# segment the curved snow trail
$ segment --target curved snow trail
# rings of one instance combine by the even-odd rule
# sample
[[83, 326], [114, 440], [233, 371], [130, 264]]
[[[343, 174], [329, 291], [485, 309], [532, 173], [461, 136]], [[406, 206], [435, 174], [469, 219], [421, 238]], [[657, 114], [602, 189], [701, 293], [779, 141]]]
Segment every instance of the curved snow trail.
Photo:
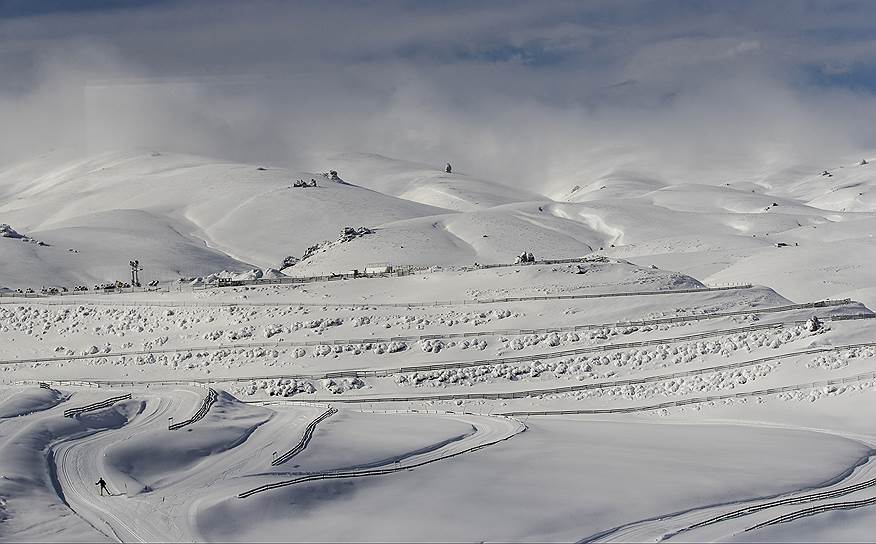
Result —
[[147, 398], [145, 409], [126, 425], [115, 431], [99, 432], [82, 439], [72, 437], [56, 444], [53, 448], [55, 470], [58, 483], [69, 507], [94, 527], [107, 527], [112, 534], [121, 541], [156, 542], [169, 539], [157, 531], [151, 523], [151, 516], [138, 513], [122, 490], [110, 488], [114, 496], [100, 496], [94, 482], [103, 472], [101, 464], [103, 453], [109, 445], [129, 438], [142, 429], [154, 425], [165, 426], [168, 414], [177, 413], [181, 399], [177, 394], [168, 397], [152, 396]]
[[[305, 430], [307, 422], [312, 422], [310, 411], [280, 411], [272, 414], [248, 433], [231, 449], [204, 457], [197, 465], [164, 480], [158, 489], [129, 496], [107, 479], [114, 496], [101, 498], [94, 483], [102, 469], [103, 452], [151, 426], [164, 426], [166, 415], [189, 410], [198, 399], [186, 399], [185, 406], [178, 406], [182, 401], [178, 391], [155, 393], [148, 398], [145, 409], [119, 430], [98, 433], [83, 439], [72, 438], [56, 446], [57, 480], [70, 508], [85, 520], [121, 541], [188, 541], [201, 539], [198, 525], [199, 511], [205, 500], [233, 498], [240, 489], [240, 481], [270, 481], [278, 477], [277, 473], [254, 472], [268, 459], [276, 441], [283, 438], [294, 425]], [[473, 425], [471, 433], [383, 460], [390, 469], [381, 471], [345, 468], [334, 470], [335, 478], [343, 472], [363, 476], [405, 470], [486, 447], [522, 432], [526, 428], [520, 422], [504, 417], [446, 413], [439, 416], [465, 421]]]
[[476, 451], [507, 440], [526, 430], [526, 425], [516, 419], [500, 416], [489, 416], [463, 413], [464, 414], [450, 414], [453, 418], [467, 422], [474, 428], [474, 432], [460, 439], [448, 442], [438, 449], [427, 449], [421, 453], [405, 457], [404, 461], [389, 459], [393, 464], [392, 468], [333, 471], [329, 471], [302, 476], [284, 481], [265, 484], [239, 493], [238, 498], [244, 499], [257, 493], [267, 492], [271, 490], [306, 482], [333, 479], [343, 479], [384, 475], [420, 467], [433, 463]]
[[[771, 496], [748, 499], [726, 503], [693, 508], [689, 510], [663, 515], [619, 526], [582, 539], [581, 543], [610, 542], [663, 542], [682, 537], [686, 540], [699, 541], [713, 541], [746, 531], [751, 531], [768, 525], [840, 508], [843, 503], [816, 506], [777, 517], [769, 518], [771, 512], [795, 505], [818, 502], [855, 493], [876, 486], [876, 450], [871, 450], [869, 454], [837, 476], [819, 485]], [[752, 526], [750, 517], [768, 520]], [[849, 501], [855, 503], [863, 501]]]
[[[195, 466], [163, 476], [159, 489], [127, 494], [125, 489], [116, 488], [110, 478], [104, 475], [113, 496], [100, 496], [94, 482], [105, 470], [103, 460], [108, 450], [141, 432], [159, 428], [171, 441], [181, 434], [167, 429], [167, 416], [190, 412], [204, 401], [198, 392], [183, 390], [165, 390], [146, 393], [146, 408], [117, 431], [101, 432], [83, 439], [71, 438], [57, 445], [54, 450], [58, 485], [70, 508], [86, 521], [121, 541], [157, 542], [162, 541], [191, 541], [199, 539], [192, 507], [200, 497], [197, 492], [223, 493], [227, 482], [263, 462], [273, 441], [288, 432], [290, 425], [304, 426], [300, 412], [282, 414], [272, 413], [248, 429], [228, 448], [202, 457]], [[147, 457], [150, 452], [146, 449], [142, 454]]]

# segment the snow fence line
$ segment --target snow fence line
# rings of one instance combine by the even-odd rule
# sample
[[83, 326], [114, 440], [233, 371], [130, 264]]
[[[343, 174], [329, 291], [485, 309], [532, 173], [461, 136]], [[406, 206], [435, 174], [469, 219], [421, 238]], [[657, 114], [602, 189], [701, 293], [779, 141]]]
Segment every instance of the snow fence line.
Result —
[[213, 404], [217, 401], [218, 395], [216, 391], [212, 388], [208, 388], [207, 395], [194, 415], [188, 419], [168, 426], [168, 430], [177, 430], [191, 424], [204, 418]]
[[[428, 271], [440, 265], [400, 265], [392, 267], [392, 271], [371, 273], [333, 273], [326, 275], [271, 278], [263, 278], [248, 280], [233, 280], [231, 285], [206, 284], [196, 285], [177, 283], [179, 280], [163, 280], [158, 283], [164, 287], [122, 287], [118, 288], [60, 292], [51, 295], [40, 293], [0, 292], [0, 298], [44, 298], [52, 296], [79, 296], [91, 294], [97, 294], [106, 295], [139, 292], [159, 292], [184, 291], [203, 290], [217, 288], [256, 285], [310, 283], [342, 280], [384, 277], [399, 277], [412, 275], [418, 272]], [[528, 266], [578, 263], [587, 262], [584, 258], [572, 258], [570, 259], [550, 259], [529, 263], [510, 263], [486, 264], [468, 267], [448, 267], [449, 270], [462, 271], [471, 271], [494, 268]]]
[[[641, 291], [625, 291], [620, 292], [510, 297], [487, 299], [472, 299], [387, 303], [369, 303], [365, 301], [344, 303], [294, 302], [237, 302], [203, 301], [97, 301], [88, 300], [78, 301], [74, 304], [100, 306], [142, 306], [184, 308], [195, 307], [285, 307], [289, 306], [304, 307], [346, 308], [351, 307], [398, 308], [413, 308], [447, 306], [493, 304], [516, 302], [559, 300], [592, 299], [626, 297], [701, 293], [749, 289], [754, 288], [750, 283], [734, 286], [711, 287]], [[41, 300], [31, 304], [50, 305], [70, 305], [74, 302], [46, 300]], [[0, 305], [13, 305], [16, 301], [4, 302], [0, 301]]]
[[794, 521], [798, 519], [836, 510], [848, 510], [860, 508], [876, 504], [876, 496], [865, 499], [827, 504], [808, 508], [780, 516], [753, 526], [746, 529], [745, 532], [753, 531], [767, 526]]
[[[741, 517], [779, 506], [800, 504], [834, 498], [850, 494], [876, 485], [876, 477], [869, 480], [848, 486], [820, 492], [774, 500], [750, 506], [733, 511], [693, 524], [678, 532], [685, 532], [724, 521]], [[771, 524], [767, 521], [763, 526]], [[758, 528], [754, 527], [748, 530]]]
[[[876, 379], [876, 372], [869, 372], [846, 377], [759, 390], [730, 394], [684, 399], [651, 405], [622, 408], [594, 409], [568, 410], [528, 411], [505, 412], [498, 414], [508, 416], [541, 415], [545, 416], [558, 415], [587, 415], [652, 411], [674, 407], [713, 402], [724, 400], [776, 394], [784, 392], [846, 384], [867, 380]], [[875, 343], [870, 343], [872, 347]]]
[[[118, 294], [126, 292], [177, 291], [202, 290], [229, 287], [280, 284], [313, 283], [357, 279], [410, 276], [418, 272], [426, 272], [438, 265], [399, 265], [392, 267], [392, 271], [368, 273], [364, 272], [352, 273], [331, 273], [327, 275], [305, 276], [288, 276], [276, 278], [263, 278], [248, 280], [233, 280], [231, 285], [206, 284], [198, 285], [187, 285], [179, 283], [175, 280], [166, 280], [159, 282], [166, 287], [156, 289], [131, 287], [114, 289], [94, 290], [89, 293], [71, 291], [58, 293], [61, 296], [68, 296], [97, 293], [104, 294]], [[586, 262], [583, 257], [569, 259], [551, 259], [530, 263], [507, 263], [479, 265], [470, 267], [451, 267], [452, 270], [471, 271], [482, 269], [542, 265], [564, 264]], [[0, 292], [0, 296], [23, 296], [36, 297], [51, 296], [35, 293], [26, 294], [18, 293], [4, 294]]]
[[[465, 393], [396, 397], [354, 397], [316, 398], [311, 401], [317, 403], [372, 404], [377, 403], [435, 401], [470, 400], [505, 400], [606, 388], [657, 382], [678, 378], [711, 373], [760, 364], [772, 361], [801, 356], [832, 352], [861, 347], [876, 347], [876, 341], [832, 347], [815, 348], [711, 367], [687, 370], [680, 372], [605, 382], [598, 382], [551, 388], [522, 390], [506, 392]], [[276, 404], [293, 403], [278, 398], [269, 402]], [[853, 382], [865, 379], [871, 374], [863, 374]], [[759, 391], [741, 394], [741, 396], [756, 395]], [[793, 389], [805, 388], [807, 384], [800, 386], [789, 386]], [[249, 403], [262, 403], [267, 401], [243, 401]], [[653, 409], [646, 407], [632, 410], [636, 411]], [[534, 413], [520, 413], [524, 415], [537, 415]], [[518, 415], [514, 413], [500, 415]], [[311, 402], [298, 400], [296, 402]], [[727, 398], [735, 396], [730, 394]]]
[[293, 448], [272, 460], [271, 465], [276, 466], [283, 464], [303, 451], [309, 444], [317, 425], [324, 420], [338, 412], [336, 408], [329, 408], [319, 416], [308, 424], [299, 443]]
[[68, 409], [64, 411], [64, 417], [72, 418], [83, 413], [108, 407], [122, 400], [128, 400], [132, 398], [131, 392], [126, 394], [117, 396], [106, 399], [102, 401], [79, 407]]
[[[430, 371], [500, 364], [510, 364], [560, 358], [575, 355], [682, 342], [754, 331], [764, 329], [778, 329], [790, 325], [804, 325], [807, 320], [794, 320], [789, 322], [760, 324], [738, 328], [707, 331], [688, 335], [623, 343], [597, 345], [552, 352], [467, 361], [458, 361], [415, 366], [377, 369], [364, 369], [333, 371], [321, 374], [300, 374], [268, 375], [198, 378], [175, 380], [171, 379], [155, 380], [48, 380], [57, 386], [70, 385], [81, 385], [89, 387], [118, 387], [140, 385], [178, 385], [204, 386], [205, 384], [236, 383], [248, 381], [278, 379], [315, 380], [354, 377], [387, 377], [406, 372]], [[830, 321], [841, 321], [876, 318], [876, 313], [821, 318]], [[36, 380], [13, 381], [13, 385], [34, 384]], [[340, 403], [353, 401], [337, 399]], [[747, 365], [735, 363], [740, 366]]]
[[[80, 296], [87, 295], [104, 295], [128, 293], [166, 293], [172, 291], [168, 288], [143, 288], [130, 287], [126, 288], [101, 289], [95, 290], [59, 292], [53, 294], [33, 293], [5, 292], [0, 292], [0, 299], [5, 298], [22, 299], [39, 299], [39, 303], [46, 303], [40, 301], [52, 297]], [[0, 305], [15, 304], [17, 301], [0, 301]], [[73, 304], [69, 302], [59, 302], [59, 304]]]
[[[212, 352], [230, 349], [271, 348], [288, 347], [306, 347], [399, 342], [415, 342], [423, 340], [440, 340], [454, 338], [471, 338], [485, 336], [513, 336], [573, 332], [606, 328], [635, 327], [716, 319], [734, 316], [784, 312], [810, 308], [817, 308], [841, 306], [851, 303], [851, 298], [841, 300], [830, 300], [765, 308], [701, 314], [644, 320], [535, 329], [501, 329], [455, 333], [416, 335], [375, 338], [341, 339], [314, 341], [254, 342], [237, 344], [168, 348], [50, 357], [0, 360], [0, 365], [31, 363], [58, 362], [107, 358], [141, 355], [189, 352]], [[876, 317], [872, 314], [854, 314], [858, 317], [847, 317], [844, 319], [863, 319]], [[843, 316], [824, 316], [825, 320], [842, 320]]]
[[[310, 283], [382, 277], [399, 277], [411, 275], [416, 271], [427, 270], [432, 267], [397, 267], [391, 272], [371, 273], [367, 274], [363, 272], [355, 274], [349, 273], [312, 276], [272, 278], [264, 278], [249, 280], [234, 280], [230, 285], [224, 286], [213, 284], [194, 285], [178, 284], [176, 280], [167, 280], [160, 282], [166, 286], [157, 288], [141, 287], [122, 287], [118, 288], [60, 292], [53, 294], [34, 293], [0, 292], [0, 298], [28, 298], [41, 299], [49, 297], [57, 297], [92, 295], [109, 295], [140, 292], [184, 292], [218, 288], [257, 285]], [[15, 302], [0, 302], [0, 304], [9, 304]]]
[[513, 421], [519, 425], [518, 430], [510, 435], [463, 450], [423, 461], [409, 465], [402, 465], [389, 468], [342, 472], [332, 472], [308, 475], [284, 481], [263, 485], [238, 494], [238, 499], [244, 499], [255, 494], [296, 484], [314, 481], [385, 475], [417, 468], [440, 461], [448, 459], [479, 450], [506, 441], [527, 430], [525, 424], [511, 417], [499, 414], [491, 417], [501, 417]]
[[[364, 273], [334, 273], [327, 275], [272, 278], [262, 278], [250, 280], [233, 280], [233, 284], [220, 286], [216, 284], [186, 285], [176, 282], [179, 280], [165, 280], [158, 283], [164, 287], [153, 288], [147, 287], [133, 287], [61, 292], [51, 295], [37, 293], [0, 292], [0, 298], [35, 298], [39, 299], [55, 296], [79, 296], [93, 294], [107, 295], [138, 292], [180, 292], [242, 286], [280, 284], [291, 284], [325, 282], [342, 280], [387, 277], [401, 277], [431, 270], [439, 265], [401, 265], [393, 267], [392, 272]], [[469, 272], [484, 269], [561, 264], [582, 263], [589, 262], [584, 258], [573, 258], [569, 259], [549, 259], [528, 263], [512, 263], [480, 264], [476, 266], [448, 267], [448, 270]], [[708, 290], [750, 288], [751, 284], [741, 284], [722, 287], [706, 288]], [[1, 301], [0, 304], [9, 304]]]

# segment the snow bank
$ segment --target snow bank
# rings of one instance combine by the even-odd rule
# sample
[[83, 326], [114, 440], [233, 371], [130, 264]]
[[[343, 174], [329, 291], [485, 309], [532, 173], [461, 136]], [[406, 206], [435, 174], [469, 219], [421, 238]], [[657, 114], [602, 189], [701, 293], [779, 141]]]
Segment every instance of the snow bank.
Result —
[[11, 397], [0, 404], [0, 419], [16, 417], [49, 409], [57, 405], [67, 397], [60, 392], [53, 389], [37, 388], [33, 388], [14, 393]]
[[[217, 400], [203, 419], [178, 431], [169, 431], [165, 428], [151, 429], [139, 432], [126, 441], [116, 443], [106, 450], [105, 466], [115, 482], [127, 482], [128, 493], [147, 492], [173, 481], [185, 478], [190, 470], [195, 470], [198, 463], [206, 459], [214, 459], [223, 453], [240, 445], [261, 425], [271, 417], [271, 411], [266, 409], [241, 403], [225, 392], [220, 392]], [[183, 420], [192, 414], [177, 414], [175, 419]]]

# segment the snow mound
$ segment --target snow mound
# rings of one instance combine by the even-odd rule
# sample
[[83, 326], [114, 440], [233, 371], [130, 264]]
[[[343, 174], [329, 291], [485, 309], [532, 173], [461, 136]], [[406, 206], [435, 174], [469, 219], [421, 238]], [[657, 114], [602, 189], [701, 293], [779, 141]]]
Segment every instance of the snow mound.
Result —
[[[232, 449], [245, 442], [254, 431], [271, 417], [271, 412], [263, 408], [242, 403], [227, 393], [220, 392], [217, 400], [208, 412], [206, 418], [172, 433], [173, 440], [168, 439], [168, 430], [164, 428], [143, 431], [122, 442], [117, 442], [106, 451], [105, 465], [114, 482], [126, 482], [129, 494], [133, 494], [137, 488], [143, 492], [157, 489], [164, 485], [190, 476], [189, 472], [196, 470], [197, 463]], [[178, 421], [187, 418], [192, 414], [178, 414]]]
[[35, 412], [42, 411], [54, 407], [64, 400], [65, 396], [54, 389], [35, 388], [25, 390], [13, 395], [11, 398], [0, 404], [0, 419], [7, 418], [17, 417]]
[[473, 211], [516, 202], [545, 200], [542, 195], [459, 173], [446, 173], [444, 166], [433, 166], [391, 158], [376, 154], [354, 153], [331, 155], [326, 161], [345, 172], [345, 176], [357, 184], [383, 193], [419, 203], [455, 211]]

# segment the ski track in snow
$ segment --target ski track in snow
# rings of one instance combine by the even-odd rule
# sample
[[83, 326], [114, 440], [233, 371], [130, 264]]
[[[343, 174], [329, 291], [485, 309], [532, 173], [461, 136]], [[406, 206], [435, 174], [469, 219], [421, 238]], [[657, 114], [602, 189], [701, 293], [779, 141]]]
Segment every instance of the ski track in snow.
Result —
[[[138, 429], [145, 428], [157, 422], [163, 423], [167, 414], [173, 414], [179, 402], [174, 396], [171, 401], [160, 396], [148, 399], [146, 405], [148, 412], [139, 414], [130, 423], [115, 431], [98, 432], [91, 436], [81, 440], [69, 439], [54, 446], [54, 461], [59, 484], [70, 507], [94, 527], [105, 526], [120, 541], [156, 542], [174, 539], [155, 532], [144, 523], [149, 517], [135, 514], [126, 509], [117, 509], [118, 503], [125, 500], [122, 490], [110, 490], [115, 496], [107, 497], [99, 495], [93, 482], [95, 475], [102, 474], [99, 463], [100, 454], [109, 444], [126, 439], [136, 433]], [[120, 433], [125, 438], [117, 438]]]
[[[709, 540], [728, 537], [741, 532], [750, 531], [769, 525], [786, 516], [793, 517], [795, 512], [774, 518], [776, 510], [801, 504], [826, 501], [876, 487], [876, 450], [870, 450], [870, 453], [838, 475], [818, 485], [780, 494], [694, 508], [680, 512], [665, 514], [644, 520], [633, 522], [583, 538], [578, 542], [585, 543], [612, 542], [659, 542], [678, 540], [680, 536], [686, 541]], [[814, 515], [831, 509], [821, 505], [804, 509], [797, 512], [810, 512]], [[853, 440], [862, 440], [857, 436], [843, 436]], [[873, 442], [868, 440], [867, 446], [872, 448]]]
[[[145, 409], [117, 430], [99, 430], [62, 439], [52, 446], [50, 473], [57, 474], [57, 484], [65, 502], [77, 515], [110, 538], [126, 542], [186, 541], [198, 538], [196, 510], [201, 500], [197, 495], [172, 507], [171, 513], [156, 510], [146, 515], [144, 496], [128, 497], [124, 489], [113, 489], [113, 483], [108, 479], [112, 496], [100, 496], [94, 483], [96, 476], [104, 473], [101, 467], [102, 452], [148, 428], [163, 427], [168, 416], [190, 410], [200, 402], [189, 392], [166, 391], [135, 395], [135, 401], [145, 401]], [[450, 418], [473, 425], [470, 433], [450, 438], [418, 450], [362, 465], [339, 468], [321, 474], [333, 478], [352, 478], [373, 475], [381, 472], [380, 467], [389, 466], [388, 473], [407, 470], [477, 450], [508, 438], [526, 428], [507, 418], [483, 415], [446, 413], [436, 417]], [[233, 481], [235, 469], [257, 458], [263, 459], [270, 442], [264, 442], [267, 436], [280, 431], [282, 423], [274, 421], [270, 431], [262, 431], [256, 443], [252, 444], [252, 435], [247, 435], [243, 442], [226, 454], [220, 463], [202, 463], [194, 480], [184, 480], [176, 484], [203, 488], [210, 481]], [[150, 493], [172, 494], [173, 488]], [[410, 413], [406, 417], [416, 417], [423, 414]], [[329, 410], [322, 415], [331, 415], [336, 410]], [[257, 472], [247, 478], [259, 478]], [[272, 478], [281, 473], [268, 473]]]
[[[782, 160], [745, 162], [730, 153], [696, 167], [610, 145], [599, 149], [585, 169], [566, 171], [562, 161], [529, 173], [542, 194], [471, 176], [441, 168], [367, 153], [312, 158], [341, 173], [336, 181], [315, 173], [162, 152], [118, 151], [82, 158], [59, 151], [0, 169], [0, 220], [35, 243], [0, 236], [0, 381], [13, 386], [0, 392], [0, 445], [18, 454], [47, 446], [47, 475], [24, 473], [17, 482], [14, 461], [2, 465], [4, 491], [43, 476], [74, 513], [111, 541], [202, 541], [209, 532], [199, 525], [216, 501], [262, 506], [308, 481], [364, 479], [349, 496], [326, 484], [327, 496], [316, 500], [333, 518], [283, 503], [276, 518], [242, 520], [240, 524], [274, 526], [270, 537], [289, 540], [306, 528], [319, 540], [374, 539], [364, 528], [373, 517], [394, 531], [393, 539], [462, 527], [450, 540], [538, 540], [538, 535], [587, 536], [582, 542], [717, 541], [839, 509], [870, 506], [876, 486], [876, 440], [870, 415], [876, 383], [874, 322], [833, 319], [866, 312], [875, 302], [876, 208], [873, 159]], [[690, 471], [695, 457], [613, 428], [599, 435], [588, 422], [634, 423], [645, 436], [660, 424], [776, 427], [757, 444], [724, 429], [678, 438], [697, 456], [707, 437], [738, 436], [738, 455], [751, 463], [703, 477]], [[86, 285], [126, 279], [130, 257], [169, 291], [23, 298], [3, 288]], [[370, 235], [331, 243], [285, 270], [289, 282], [196, 291], [212, 273], [257, 277], [251, 266], [274, 268], [337, 236], [345, 226], [374, 228]], [[33, 525], [26, 510], [36, 495], [0, 496], [0, 528]], [[462, 490], [442, 517], [391, 486], [427, 464], [408, 480], [443, 503]], [[365, 268], [374, 262], [413, 272], [407, 276], [308, 282]], [[134, 399], [65, 420], [63, 410], [127, 391]], [[624, 479], [665, 465], [671, 490]], [[860, 299], [830, 307], [796, 305], [792, 314], [772, 310], [797, 300]], [[350, 409], [362, 402], [411, 407], [391, 416]], [[806, 452], [781, 442], [809, 446], [823, 466], [800, 466]], [[578, 458], [592, 434], [605, 437], [591, 458]], [[764, 480], [752, 498], [732, 478]], [[539, 262], [524, 267], [510, 264], [520, 252], [533, 252]], [[102, 474], [116, 495], [102, 498], [93, 482]], [[64, 390], [54, 392], [21, 385], [45, 380]], [[289, 180], [313, 178], [318, 188], [293, 188]], [[614, 460], [620, 468], [611, 482], [600, 475]], [[611, 497], [628, 483], [637, 497]], [[531, 487], [502, 487], [531, 475]], [[260, 498], [236, 498], [267, 484]], [[499, 527], [482, 523], [496, 508]], [[774, 459], [757, 459], [767, 451], [785, 451]], [[725, 318], [707, 330], [698, 321]], [[550, 503], [565, 482], [570, 493]], [[21, 520], [3, 518], [10, 504]], [[169, 417], [179, 418], [180, 429], [168, 430]], [[502, 532], [523, 517], [532, 523]], [[809, 432], [797, 441], [782, 431]], [[705, 284], [745, 286], [709, 290]], [[140, 489], [113, 489], [121, 481]]]

